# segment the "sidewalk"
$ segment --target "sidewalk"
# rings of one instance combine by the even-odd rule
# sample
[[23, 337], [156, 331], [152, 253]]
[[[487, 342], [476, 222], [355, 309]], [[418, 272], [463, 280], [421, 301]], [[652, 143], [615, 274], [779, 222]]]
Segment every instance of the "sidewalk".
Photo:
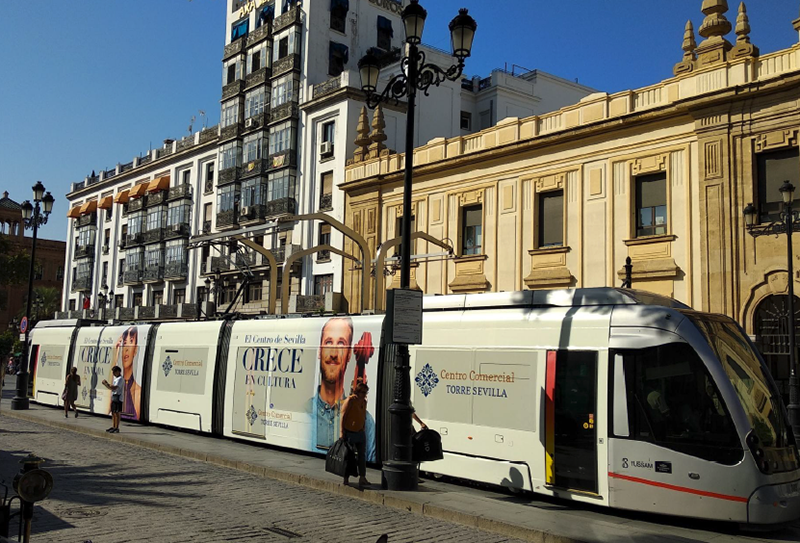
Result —
[[393, 492], [380, 489], [380, 470], [369, 470], [367, 476], [374, 485], [362, 491], [343, 485], [341, 479], [325, 472], [323, 458], [165, 429], [160, 427], [123, 423], [120, 434], [109, 434], [104, 431], [109, 425], [109, 418], [87, 415], [65, 419], [62, 410], [32, 404], [28, 411], [9, 411], [9, 405], [13, 392], [13, 379], [7, 379], [0, 418], [7, 416], [104, 439], [110, 439], [175, 455], [244, 471], [254, 474], [412, 512], [429, 517], [462, 524], [506, 536], [544, 543], [591, 542], [625, 542], [648, 543], [659, 541], [692, 542], [761, 542], [800, 541], [800, 525], [769, 534], [748, 534], [740, 532], [732, 525], [623, 512], [618, 512], [534, 496], [514, 497], [501, 491], [493, 492], [425, 479], [418, 492]]

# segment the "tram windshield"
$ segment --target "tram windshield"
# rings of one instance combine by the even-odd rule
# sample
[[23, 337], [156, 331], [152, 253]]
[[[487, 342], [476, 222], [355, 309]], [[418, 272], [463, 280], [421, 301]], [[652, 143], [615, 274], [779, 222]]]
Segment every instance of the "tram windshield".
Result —
[[734, 388], [748, 416], [754, 432], [764, 447], [785, 447], [789, 445], [788, 425], [784, 415], [779, 394], [767, 373], [766, 367], [762, 364], [741, 328], [727, 318], [687, 313], [688, 317], [692, 320], [704, 336], [717, 356]]

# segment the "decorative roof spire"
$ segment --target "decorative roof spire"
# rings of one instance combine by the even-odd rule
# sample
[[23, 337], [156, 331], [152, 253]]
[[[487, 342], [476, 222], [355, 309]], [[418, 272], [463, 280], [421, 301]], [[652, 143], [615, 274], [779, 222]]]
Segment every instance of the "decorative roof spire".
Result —
[[675, 65], [672, 72], [676, 75], [691, 72], [694, 67], [694, 62], [696, 59], [695, 50], [697, 46], [692, 23], [690, 19], [685, 26], [682, 48], [684, 52], [683, 60]]
[[694, 51], [696, 49], [697, 45], [695, 38], [693, 26], [691, 20], [688, 20], [685, 26], [682, 48], [684, 52], [683, 56], [684, 60], [694, 60], [696, 57]]
[[729, 8], [726, 0], [703, 0], [701, 10], [706, 16], [699, 30], [699, 34], [708, 40], [717, 41], [723, 39], [726, 34], [730, 32], [732, 27], [730, 22], [726, 19], [725, 15]]
[[745, 4], [742, 1], [739, 6], [735, 30], [737, 36], [737, 40], [735, 45], [728, 55], [729, 59], [732, 60], [747, 57], [757, 57], [759, 54], [759, 49], [750, 43], [750, 39], [749, 34], [751, 30]]
[[737, 43], [750, 43], [749, 32], [750, 34], [751, 29], [744, 2], [741, 2], [739, 6], [735, 29], [735, 33], [737, 36]]
[[357, 136], [354, 142], [357, 147], [354, 153], [354, 161], [359, 162], [367, 158], [370, 141], [369, 132], [369, 121], [366, 107], [362, 106], [357, 127]]
[[379, 157], [381, 152], [386, 148], [383, 143], [387, 138], [384, 129], [386, 126], [381, 106], [380, 105], [376, 107], [372, 122], [373, 131], [370, 133], [369, 137], [372, 142], [369, 147], [369, 158], [375, 158]]

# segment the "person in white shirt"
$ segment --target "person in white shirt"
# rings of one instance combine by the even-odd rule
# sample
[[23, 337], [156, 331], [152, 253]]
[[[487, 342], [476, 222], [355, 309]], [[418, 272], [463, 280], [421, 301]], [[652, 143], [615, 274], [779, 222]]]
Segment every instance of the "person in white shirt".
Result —
[[112, 427], [106, 430], [109, 433], [119, 433], [120, 415], [122, 411], [124, 388], [124, 380], [122, 376], [122, 369], [118, 366], [112, 367], [113, 380], [110, 385], [107, 380], [103, 380], [102, 384], [112, 391], [111, 411], [112, 419]]

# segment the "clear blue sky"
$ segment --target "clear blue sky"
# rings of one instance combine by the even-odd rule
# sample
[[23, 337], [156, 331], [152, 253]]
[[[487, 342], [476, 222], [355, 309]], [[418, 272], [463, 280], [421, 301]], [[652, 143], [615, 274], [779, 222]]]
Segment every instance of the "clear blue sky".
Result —
[[[30, 186], [40, 179], [57, 199], [51, 221], [40, 231], [43, 238], [66, 239], [66, 194], [72, 182], [81, 180], [90, 172], [122, 164], [166, 139], [186, 136], [192, 115], [196, 117], [195, 131], [202, 123], [198, 110], [206, 111], [208, 126], [218, 123], [221, 88], [221, 58], [224, 41], [225, 0], [0, 0], [0, 52], [4, 75], [0, 76], [0, 188], [19, 202], [30, 197]], [[472, 58], [468, 60], [467, 74], [485, 76], [494, 68], [516, 65], [539, 69], [609, 92], [649, 85], [671, 76], [672, 65], [680, 60], [684, 23], [691, 18], [697, 31], [702, 21], [701, 0], [421, 0], [429, 13], [424, 42], [449, 50], [448, 23], [460, 7], [468, 7], [479, 24]], [[748, 4], [753, 43], [766, 53], [789, 47], [799, 39], [790, 22], [800, 14], [799, 0], [754, 0]], [[729, 1], [728, 19], [735, 24], [738, 2]]]

